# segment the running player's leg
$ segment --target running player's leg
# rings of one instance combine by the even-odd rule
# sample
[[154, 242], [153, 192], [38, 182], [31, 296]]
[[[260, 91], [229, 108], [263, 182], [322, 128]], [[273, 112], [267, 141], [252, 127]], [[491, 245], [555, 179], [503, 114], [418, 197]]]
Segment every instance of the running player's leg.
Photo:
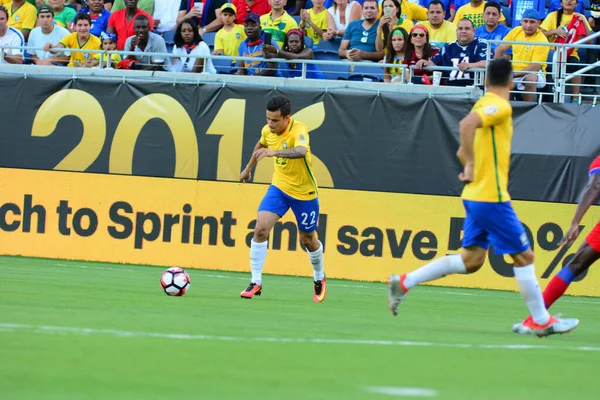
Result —
[[462, 243], [463, 249], [460, 255], [451, 255], [439, 258], [420, 268], [409, 273], [401, 275], [391, 275], [388, 280], [389, 291], [388, 294], [388, 306], [393, 315], [397, 315], [400, 302], [403, 301], [408, 291], [413, 287], [421, 283], [427, 282], [438, 279], [451, 274], [469, 274], [478, 271], [484, 263], [489, 243], [485, 229], [478, 222], [476, 218], [470, 211], [470, 206], [468, 202], [464, 202], [466, 213], [466, 217], [463, 227], [464, 234]]
[[600, 224], [597, 224], [594, 228], [588, 235], [585, 240], [579, 248], [573, 259], [554, 276], [545, 289], [543, 295], [546, 308], [550, 308], [554, 302], [560, 298], [566, 291], [574, 279], [589, 268], [594, 262], [600, 258]]
[[250, 263], [252, 275], [251, 282], [247, 288], [240, 293], [240, 297], [249, 299], [255, 295], [260, 295], [262, 291], [262, 273], [267, 252], [269, 234], [275, 224], [287, 211], [289, 207], [282, 191], [274, 186], [270, 186], [259, 206], [257, 220], [254, 231], [253, 239], [251, 240], [250, 253]]
[[319, 240], [316, 232], [320, 209], [318, 198], [311, 200], [298, 200], [290, 198], [290, 205], [295, 215], [300, 235], [300, 239], [302, 244], [307, 250], [310, 261], [313, 268], [314, 290], [314, 296], [313, 298], [315, 302], [322, 302], [326, 296], [326, 281], [324, 271], [323, 245]]

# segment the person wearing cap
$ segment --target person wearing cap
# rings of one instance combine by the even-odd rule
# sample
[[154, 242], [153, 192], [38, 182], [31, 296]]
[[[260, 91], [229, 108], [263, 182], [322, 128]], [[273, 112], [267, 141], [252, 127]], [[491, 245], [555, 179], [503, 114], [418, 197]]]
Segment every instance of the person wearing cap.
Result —
[[[110, 60], [108, 53], [100, 54], [102, 53], [96, 53], [92, 55], [92, 57], [83, 65], [86, 67], [100, 67], [100, 60], [102, 56], [102, 68], [117, 68], [118, 64], [122, 61], [120, 55], [115, 53], [110, 53]], [[101, 49], [107, 52], [114, 51], [117, 49], [117, 40], [116, 35], [109, 33], [105, 32], [101, 32], [100, 37], [102, 42]]]
[[518, 90], [524, 90], [530, 93], [523, 93], [523, 99], [526, 101], [535, 101], [536, 89], [544, 88], [546, 84], [545, 72], [550, 46], [535, 45], [541, 43], [549, 43], [546, 37], [540, 29], [540, 16], [537, 10], [531, 9], [525, 11], [522, 16], [520, 27], [513, 28], [504, 39], [506, 41], [514, 41], [529, 42], [532, 44], [517, 44], [513, 45], [507, 44], [501, 44], [496, 48], [494, 58], [501, 58], [508, 49], [512, 47], [513, 57], [514, 83]]
[[24, 46], [25, 42], [22, 33], [13, 27], [8, 26], [9, 12], [4, 6], [0, 6], [0, 50], [4, 55], [3, 61], [0, 63], [23, 64], [23, 49], [7, 49], [1, 47], [3, 46]]
[[71, 33], [65, 28], [54, 24], [54, 10], [50, 5], [45, 4], [38, 8], [38, 26], [31, 31], [28, 42], [28, 46], [31, 59], [34, 64], [41, 65], [66, 65], [69, 61], [69, 55], [58, 54], [60, 55], [54, 55], [49, 52], [41, 50], [45, 44], [49, 42], [57, 46], [62, 38]]
[[244, 24], [246, 19], [247, 14], [252, 13], [259, 15], [263, 15], [269, 13], [271, 10], [271, 6], [268, 0], [232, 0], [231, 3], [235, 5], [237, 9], [236, 16], [236, 23], [240, 24]]
[[365, 60], [378, 61], [382, 59], [384, 55], [384, 51], [377, 51], [376, 42], [378, 38], [377, 34], [379, 25], [379, 21], [377, 17], [379, 11], [377, 0], [365, 0], [363, 4], [363, 19], [352, 21], [347, 27], [338, 51], [339, 56], [350, 61], [358, 61]]
[[244, 30], [244, 26], [235, 23], [236, 7], [231, 3], [226, 3], [221, 8], [220, 13], [220, 17], [224, 27], [218, 31], [215, 37], [215, 41], [213, 54], [218, 55], [237, 56], [238, 54], [240, 44], [247, 38]]
[[[458, 9], [453, 20], [455, 24], [462, 19], [466, 18], [472, 21], [474, 25], [475, 29], [485, 24], [483, 15], [485, 7], [486, 2], [482, 0], [471, 0], [469, 3], [462, 6]], [[502, 12], [500, 17], [499, 22], [506, 25], [506, 21], [505, 17]]]
[[[248, 13], [244, 22], [244, 28], [247, 39], [240, 44], [238, 52], [238, 56], [245, 57], [270, 58], [272, 57], [269, 55], [280, 48], [274, 40], [270, 46], [272, 51], [268, 53], [269, 45], [264, 44], [264, 35], [260, 26], [260, 15], [253, 13]], [[238, 60], [237, 65], [238, 69], [236, 74], [241, 75], [274, 76], [280, 76], [277, 63], [273, 62], [259, 61], [246, 61]]]
[[100, 37], [102, 33], [107, 31], [108, 23], [111, 13], [104, 9], [104, 4], [103, 0], [87, 0], [88, 7], [80, 9], [78, 13], [87, 13], [90, 17], [92, 21], [92, 26], [90, 30], [90, 33], [98, 37]]
[[20, 31], [26, 42], [32, 29], [35, 27], [37, 19], [37, 10], [35, 6], [24, 0], [14, 0], [5, 5], [8, 12], [8, 26], [12, 27]]
[[271, 5], [272, 11], [260, 17], [261, 27], [264, 32], [270, 32], [274, 41], [276, 41], [279, 47], [283, 46], [286, 35], [289, 30], [298, 28], [298, 24], [294, 18], [290, 16], [284, 8], [288, 0], [269, 0], [269, 4]]

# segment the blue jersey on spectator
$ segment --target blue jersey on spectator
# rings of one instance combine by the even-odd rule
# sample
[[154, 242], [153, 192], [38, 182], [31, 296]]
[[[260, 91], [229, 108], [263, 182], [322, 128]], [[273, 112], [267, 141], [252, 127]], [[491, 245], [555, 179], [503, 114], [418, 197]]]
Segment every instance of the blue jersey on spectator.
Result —
[[545, 0], [512, 0], [509, 8], [512, 19], [512, 27], [517, 27], [521, 26], [521, 21], [523, 13], [527, 10], [531, 9], [535, 9], [539, 14], [542, 19], [546, 16], [545, 7]]
[[[455, 67], [463, 62], [470, 63], [475, 63], [486, 59], [487, 48], [487, 44], [476, 38], [471, 43], [466, 46], [461, 46], [457, 42], [446, 44], [439, 53], [434, 56], [431, 61], [438, 66]], [[465, 86], [473, 83], [471, 73], [456, 70], [454, 71], [444, 71], [443, 76], [447, 78], [447, 84], [452, 85]]]
[[[301, 77], [302, 73], [302, 64], [295, 64], [293, 69], [291, 68], [290, 63], [281, 63], [280, 67], [282, 74], [283, 78], [294, 78]], [[323, 73], [321, 72], [316, 64], [306, 64], [306, 79], [325, 79]]]
[[[470, 2], [470, 0], [454, 0], [453, 2], [454, 6], [454, 10], [457, 11], [458, 11], [458, 9], [464, 5], [469, 4]], [[456, 23], [458, 22], [457, 20]]]
[[[548, 10], [548, 14], [561, 8], [561, 1], [559, 0], [551, 0]], [[584, 14], [584, 12], [583, 1], [578, 1], [576, 6], [574, 12], [582, 14]], [[542, 14], [539, 15], [542, 16]]]
[[[92, 17], [92, 25], [90, 31], [90, 33], [100, 38], [100, 34], [107, 31], [108, 23], [111, 13], [103, 9], [98, 17], [94, 19]], [[79, 13], [84, 13], [89, 14], [90, 11], [89, 8], [84, 8], [79, 11]]]
[[376, 49], [377, 31], [379, 24], [379, 19], [369, 30], [365, 30], [362, 26], [363, 20], [356, 20], [349, 23], [343, 36], [343, 40], [350, 40], [349, 50], [356, 49], [367, 52], [376, 52]]
[[[261, 33], [261, 38], [257, 44], [249, 45], [249, 38], [241, 42], [238, 50], [239, 56], [246, 57], [250, 57], [263, 58], [263, 45], [264, 33]], [[256, 75], [264, 69], [268, 68], [267, 62], [263, 61], [242, 61], [244, 67], [248, 75]], [[278, 49], [280, 48], [277, 43], [273, 40], [272, 45]], [[280, 69], [278, 69], [275, 76], [281, 77]]]
[[[501, 40], [510, 32], [510, 28], [502, 24], [498, 24], [495, 30], [491, 32], [488, 32], [485, 25], [478, 27], [475, 31], [475, 37], [484, 40]], [[498, 44], [491, 44], [492, 56]], [[506, 54], [512, 54], [512, 48], [505, 53]]]

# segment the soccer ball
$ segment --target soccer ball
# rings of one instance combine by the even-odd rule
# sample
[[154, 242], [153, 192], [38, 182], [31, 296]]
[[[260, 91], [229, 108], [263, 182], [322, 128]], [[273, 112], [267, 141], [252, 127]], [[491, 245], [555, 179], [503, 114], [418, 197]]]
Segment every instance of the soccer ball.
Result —
[[161, 286], [165, 293], [170, 296], [182, 296], [186, 293], [189, 288], [190, 284], [190, 278], [187, 272], [183, 269], [179, 267], [171, 267], [164, 272], [161, 277]]

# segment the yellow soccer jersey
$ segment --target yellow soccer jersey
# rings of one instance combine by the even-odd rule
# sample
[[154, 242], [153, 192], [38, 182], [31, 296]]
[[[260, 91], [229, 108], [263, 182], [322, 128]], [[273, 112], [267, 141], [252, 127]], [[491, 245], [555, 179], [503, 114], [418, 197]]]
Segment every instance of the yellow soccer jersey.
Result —
[[[557, 10], [548, 14], [541, 25], [540, 28], [546, 31], [550, 31], [557, 28]], [[581, 14], [575, 13], [572, 15], [562, 15], [560, 26], [566, 27], [570, 23], [572, 18], [576, 18]], [[556, 35], [553, 35], [548, 38], [548, 42], [554, 43], [556, 39]], [[592, 30], [587, 20], [588, 19], [584, 19], [584, 23], [587, 29]], [[576, 47], [571, 55], [579, 59]]]
[[13, 11], [13, 3], [12, 1], [6, 5], [9, 15], [8, 22], [8, 26], [10, 26], [21, 31], [26, 30], [31, 30], [35, 27], [37, 20], [37, 11], [36, 7], [25, 1], [23, 4]]
[[513, 69], [516, 71], [520, 71], [526, 68], [532, 63], [540, 63], [541, 67], [542, 71], [546, 71], [546, 64], [541, 64], [547, 61], [548, 55], [550, 50], [550, 46], [537, 46], [533, 43], [548, 42], [546, 36], [539, 30], [533, 36], [527, 37], [522, 27], [516, 27], [509, 32], [503, 40], [508, 41], [522, 41], [531, 42], [531, 45], [512, 45], [513, 59]]
[[[328, 28], [327, 15], [328, 11], [324, 8], [319, 14], [315, 14], [313, 8], [307, 10], [308, 14], [309, 14], [312, 21], [318, 28], [326, 32]], [[322, 39], [322, 37], [318, 35], [312, 26], [306, 24], [305, 32], [306, 30], [306, 36], [312, 38], [314, 44], [318, 44]]]
[[231, 31], [227, 31], [223, 28], [218, 31], [215, 37], [215, 43], [214, 50], [223, 50], [224, 55], [231, 56], [239, 56], [239, 47], [240, 43], [246, 39], [246, 34], [245, 34], [243, 25], [235, 24]]
[[[100, 50], [101, 46], [101, 42], [99, 38], [91, 34], [89, 36], [88, 40], [84, 43], [79, 43], [78, 36], [78, 32], [73, 32], [61, 39], [60, 43], [67, 48], [75, 49], [90, 50]], [[83, 64], [87, 58], [91, 58], [93, 53], [81, 52], [70, 52], [70, 61], [68, 65], [69, 67], [73, 67], [76, 63], [79, 64]]]
[[308, 128], [304, 123], [291, 119], [287, 131], [280, 135], [271, 132], [267, 124], [262, 130], [260, 144], [271, 150], [280, 150], [291, 149], [298, 146], [306, 147], [308, 150], [305, 157], [292, 159], [288, 158], [273, 157], [274, 169], [272, 184], [281, 190], [286, 194], [298, 200], [312, 200], [318, 196], [318, 187], [312, 169], [312, 157], [309, 142]]
[[270, 13], [262, 15], [260, 18], [262, 30], [271, 33], [274, 41], [276, 41], [280, 48], [283, 47], [283, 43], [286, 35], [289, 30], [298, 28], [297, 22], [286, 12], [279, 18], [272, 20], [272, 10]]
[[462, 198], [466, 200], [486, 202], [503, 202], [510, 201], [508, 190], [508, 180], [513, 129], [512, 120], [512, 107], [508, 101], [491, 92], [487, 93], [477, 101], [472, 110], [479, 115], [483, 123], [482, 127], [476, 130], [473, 147], [474, 151], [474, 179], [472, 183], [466, 185], [462, 193]]
[[[457, 11], [455, 17], [454, 22], [457, 26], [460, 20], [466, 18], [472, 21], [475, 29], [485, 24], [483, 17], [484, 8], [486, 3], [484, 0], [479, 6], [475, 7], [468, 3], [460, 7]], [[502, 12], [500, 16], [499, 22], [503, 22], [506, 20]]]
[[418, 24], [424, 26], [428, 29], [429, 33], [429, 41], [431, 45], [437, 47], [441, 49], [443, 47], [447, 44], [456, 42], [457, 38], [456, 32], [457, 28], [455, 24], [447, 21], [444, 21], [439, 29], [434, 29], [431, 25], [429, 21], [422, 21]]
[[[417, 21], [427, 20], [427, 9], [417, 4], [410, 1], [404, 0], [400, 0], [401, 7], [402, 11], [401, 17], [406, 20]], [[383, 12], [382, 7], [383, 1], [379, 3], [379, 11], [378, 20], [383, 16]]]

